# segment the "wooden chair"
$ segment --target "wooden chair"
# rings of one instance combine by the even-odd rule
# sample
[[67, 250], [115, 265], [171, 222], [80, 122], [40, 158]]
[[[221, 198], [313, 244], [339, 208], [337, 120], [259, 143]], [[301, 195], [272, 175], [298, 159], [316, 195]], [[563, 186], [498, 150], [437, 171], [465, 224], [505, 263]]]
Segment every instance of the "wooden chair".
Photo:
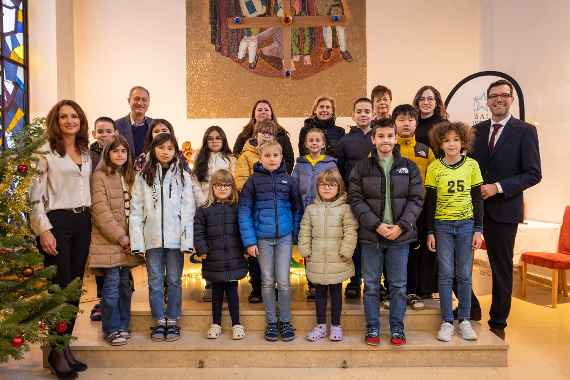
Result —
[[566, 270], [570, 269], [570, 206], [566, 206], [563, 221], [560, 232], [558, 247], [558, 252], [523, 252], [521, 256], [522, 268], [522, 296], [526, 298], [527, 276], [527, 265], [530, 264], [552, 269], [552, 307], [556, 309], [558, 298], [558, 293], [561, 292], [563, 296], [568, 297]]

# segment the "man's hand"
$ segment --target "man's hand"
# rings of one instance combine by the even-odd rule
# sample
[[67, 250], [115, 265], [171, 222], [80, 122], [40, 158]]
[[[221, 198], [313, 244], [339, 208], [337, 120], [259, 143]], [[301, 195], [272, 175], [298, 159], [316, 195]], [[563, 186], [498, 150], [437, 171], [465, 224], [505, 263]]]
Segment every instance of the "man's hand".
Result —
[[436, 242], [435, 235], [433, 234], [428, 234], [427, 237], [427, 241], [426, 243], [428, 250], [432, 252], [436, 252]]
[[496, 184], [484, 184], [486, 185], [481, 185], [481, 195], [484, 200], [485, 200], [493, 196], [498, 193], [498, 189]]

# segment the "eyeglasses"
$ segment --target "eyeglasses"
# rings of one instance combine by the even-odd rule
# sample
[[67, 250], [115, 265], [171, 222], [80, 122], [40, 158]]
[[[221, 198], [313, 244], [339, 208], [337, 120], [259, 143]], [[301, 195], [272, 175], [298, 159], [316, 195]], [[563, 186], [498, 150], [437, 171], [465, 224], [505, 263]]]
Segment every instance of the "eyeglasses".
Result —
[[436, 99], [433, 97], [419, 97], [418, 100], [420, 102], [424, 102], [424, 101], [428, 102], [432, 103], [430, 102], [435, 102]]
[[218, 136], [216, 137], [207, 137], [207, 140], [208, 142], [221, 141], [223, 140], [222, 137]]
[[231, 184], [214, 184], [213, 187], [214, 189], [219, 190], [227, 190], [232, 189], [233, 185]]
[[504, 93], [502, 94], [492, 94], [488, 96], [488, 99], [491, 100], [495, 100], [499, 98], [501, 98], [505, 100], [511, 98], [512, 96], [513, 95], [508, 93]]
[[320, 183], [317, 185], [321, 188], [329, 189], [333, 189], [339, 186], [338, 185], [337, 183], [336, 183]]

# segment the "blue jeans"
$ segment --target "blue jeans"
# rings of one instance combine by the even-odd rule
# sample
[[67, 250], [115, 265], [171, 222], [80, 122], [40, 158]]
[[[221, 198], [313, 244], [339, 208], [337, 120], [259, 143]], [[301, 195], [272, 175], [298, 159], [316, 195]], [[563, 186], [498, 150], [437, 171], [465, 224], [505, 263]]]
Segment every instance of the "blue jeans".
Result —
[[409, 252], [409, 244], [403, 244], [384, 247], [364, 243], [361, 244], [362, 266], [362, 272], [364, 283], [364, 308], [367, 326], [369, 328], [380, 328], [379, 311], [380, 286], [379, 282], [383, 271], [383, 265], [385, 264], [387, 269], [389, 289], [391, 299], [390, 304], [390, 313], [389, 320], [391, 333], [404, 333], [404, 319], [407, 303], [406, 289], [407, 275], [407, 264]]
[[102, 330], [105, 335], [120, 330], [127, 330], [129, 326], [131, 311], [131, 305], [132, 291], [130, 279], [130, 269], [125, 267], [106, 268], [104, 278], [102, 293], [102, 303], [103, 307], [102, 318]]
[[[152, 316], [157, 321], [166, 319], [173, 320], [179, 319], [181, 314], [181, 278], [183, 267], [183, 255], [179, 249], [168, 249], [159, 248], [147, 250], [145, 256], [147, 269], [149, 290], [149, 299]], [[164, 276], [166, 270], [167, 292], [167, 311], [165, 317], [164, 306]]]
[[277, 283], [278, 295], [279, 317], [279, 321], [284, 322], [291, 322], [291, 303], [289, 273], [292, 250], [292, 236], [288, 235], [284, 237], [276, 239], [259, 239], [257, 243], [259, 252], [258, 260], [261, 270], [262, 296], [265, 308], [266, 318], [266, 323], [277, 323], [277, 318], [275, 300], [275, 283]]
[[454, 319], [452, 309], [452, 288], [454, 277], [457, 279], [457, 296], [459, 300], [458, 317], [459, 320], [470, 320], [472, 279], [472, 265], [473, 261], [472, 246], [472, 241], [474, 230], [474, 220], [470, 220], [453, 221], [435, 220], [435, 232], [438, 262], [439, 268], [439, 284], [440, 304], [443, 321], [453, 323]]

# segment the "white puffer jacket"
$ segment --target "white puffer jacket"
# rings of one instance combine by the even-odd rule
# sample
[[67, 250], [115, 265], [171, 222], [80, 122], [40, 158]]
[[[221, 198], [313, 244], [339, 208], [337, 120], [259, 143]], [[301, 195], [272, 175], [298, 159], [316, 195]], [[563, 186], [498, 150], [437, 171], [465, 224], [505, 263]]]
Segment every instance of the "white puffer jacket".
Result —
[[183, 171], [184, 183], [182, 183], [179, 168], [172, 164], [163, 177], [162, 168], [158, 167], [153, 186], [149, 187], [140, 173], [136, 175], [132, 193], [129, 221], [129, 227], [131, 246], [131, 250], [143, 252], [155, 248], [179, 249], [183, 251], [188, 251], [193, 248], [193, 222], [196, 208], [193, 193], [192, 179], [188, 172]]

